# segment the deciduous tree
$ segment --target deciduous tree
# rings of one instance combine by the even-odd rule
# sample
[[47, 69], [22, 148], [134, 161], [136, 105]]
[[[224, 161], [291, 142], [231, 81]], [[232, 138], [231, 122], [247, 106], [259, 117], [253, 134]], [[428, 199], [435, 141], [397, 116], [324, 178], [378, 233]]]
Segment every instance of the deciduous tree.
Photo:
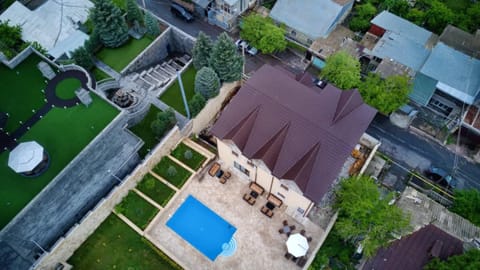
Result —
[[480, 226], [480, 192], [476, 189], [467, 189], [463, 190], [455, 190], [455, 197], [453, 205], [450, 210], [469, 220], [475, 225]]
[[370, 21], [373, 17], [376, 14], [377, 10], [371, 3], [367, 2], [367, 3], [355, 6], [355, 14], [349, 25], [352, 31], [360, 31], [362, 32], [367, 31], [370, 26]]
[[214, 45], [209, 59], [209, 66], [215, 71], [222, 82], [231, 82], [240, 80], [242, 75], [243, 59], [238, 53], [235, 45], [231, 38], [224, 32], [219, 35], [217, 40]]
[[202, 110], [206, 103], [206, 101], [204, 97], [200, 93], [196, 93], [189, 102], [189, 106], [190, 112], [192, 117], [194, 117]]
[[400, 208], [395, 205], [390, 205], [389, 202], [393, 197], [393, 193], [382, 197], [375, 182], [368, 176], [355, 176], [342, 180], [340, 188], [336, 191], [337, 200], [335, 206], [339, 211], [339, 216], [335, 226], [339, 235], [346, 241], [355, 245], [361, 243], [363, 247], [363, 253], [368, 257], [372, 256], [378, 248], [386, 245], [390, 240], [394, 239], [392, 233], [400, 233], [408, 227], [409, 221]]
[[195, 92], [200, 94], [207, 100], [217, 95], [219, 91], [220, 86], [220, 82], [219, 78], [213, 69], [208, 67], [203, 67], [196, 73], [195, 82]]
[[111, 2], [111, 0], [97, 0], [93, 9], [91, 10], [90, 15], [93, 22], [95, 31], [98, 31], [99, 37], [102, 43], [107, 47], [113, 48], [118, 47], [122, 45], [129, 39], [128, 32], [128, 28], [124, 18], [120, 9]]
[[157, 119], [152, 122], [151, 125], [152, 132], [159, 138], [164, 135], [165, 132], [170, 129], [175, 125], [176, 121], [175, 115], [173, 111], [174, 110], [169, 109], [168, 110], [160, 112], [157, 115]]
[[435, 0], [430, 3], [430, 7], [427, 10], [425, 14], [426, 22], [426, 28], [427, 28], [436, 33], [441, 33], [445, 27], [453, 22], [454, 18], [454, 13], [443, 3], [437, 0]]
[[18, 25], [10, 25], [8, 20], [6, 21], [0, 21], [0, 50], [4, 53], [7, 58], [10, 58], [16, 55], [21, 49], [22, 43], [23, 43], [21, 38], [22, 32], [22, 28]]
[[460, 270], [458, 269], [467, 270], [475, 270], [480, 269], [480, 250], [473, 248], [463, 254], [455, 256], [450, 257], [445, 261], [435, 258], [426, 265], [423, 269], [426, 270]]
[[94, 65], [93, 59], [91, 53], [86, 50], [84, 46], [78, 48], [72, 53], [72, 57], [77, 65], [84, 67], [86, 70], [90, 70]]
[[268, 17], [264, 17], [254, 13], [252, 13], [243, 19], [241, 26], [241, 30], [240, 34], [243, 40], [244, 39], [251, 43], [250, 44], [258, 49], [264, 53], [272, 53], [285, 50], [287, 43], [285, 39], [285, 31], [283, 28], [279, 27], [274, 24], [272, 19]]
[[321, 72], [321, 76], [327, 79], [335, 85], [340, 88], [345, 90], [353, 88], [358, 86], [360, 82], [360, 64], [358, 60], [344, 51], [340, 51], [330, 56], [326, 59], [326, 64], [324, 68]]
[[204, 67], [208, 66], [208, 62], [213, 45], [213, 43], [210, 37], [205, 34], [201, 31], [200, 31], [198, 35], [195, 43], [192, 50], [193, 64], [195, 68], [195, 69], [199, 70]]

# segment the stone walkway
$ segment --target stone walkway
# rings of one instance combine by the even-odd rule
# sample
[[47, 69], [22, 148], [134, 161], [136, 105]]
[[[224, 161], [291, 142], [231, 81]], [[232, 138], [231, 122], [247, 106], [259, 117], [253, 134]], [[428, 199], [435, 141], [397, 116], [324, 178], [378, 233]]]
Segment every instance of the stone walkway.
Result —
[[121, 74], [116, 71], [109, 66], [103, 62], [96, 58], [94, 58], [94, 62], [95, 66], [107, 74], [111, 77], [118, 81], [121, 77]]

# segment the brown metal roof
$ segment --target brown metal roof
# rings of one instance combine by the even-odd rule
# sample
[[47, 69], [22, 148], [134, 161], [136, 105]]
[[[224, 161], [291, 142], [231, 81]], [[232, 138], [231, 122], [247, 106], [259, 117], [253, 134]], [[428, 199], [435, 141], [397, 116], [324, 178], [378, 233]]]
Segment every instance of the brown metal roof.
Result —
[[421, 270], [426, 263], [435, 257], [445, 260], [446, 258], [463, 253], [463, 246], [462, 241], [454, 237], [433, 225], [428, 225], [419, 230], [402, 239], [394, 241], [389, 247], [381, 249], [377, 252], [377, 255], [368, 261], [363, 268], [365, 270], [390, 269], [388, 270]]
[[247, 158], [262, 160], [277, 178], [295, 181], [307, 197], [316, 202], [320, 201], [338, 175], [346, 159], [375, 115], [376, 110], [365, 104], [357, 90], [343, 91], [331, 85], [320, 91], [309, 88], [272, 66], [264, 65], [242, 87], [223, 111], [211, 131], [217, 138], [233, 141]]

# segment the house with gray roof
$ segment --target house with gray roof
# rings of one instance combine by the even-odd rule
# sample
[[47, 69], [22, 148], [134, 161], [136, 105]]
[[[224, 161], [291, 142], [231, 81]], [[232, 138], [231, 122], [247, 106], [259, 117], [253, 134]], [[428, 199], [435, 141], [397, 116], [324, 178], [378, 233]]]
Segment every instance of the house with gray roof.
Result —
[[341, 23], [352, 9], [354, 0], [306, 0], [300, 1], [282, 0], [278, 0], [275, 4], [270, 13], [270, 17], [277, 22], [287, 25], [287, 35], [288, 37], [306, 45], [311, 45], [313, 41], [319, 38], [325, 38], [335, 29], [336, 25]]
[[208, 11], [208, 19], [209, 23], [219, 26], [225, 30], [229, 31], [236, 27], [238, 23], [238, 17], [250, 8], [254, 6], [257, 0], [216, 0], [211, 3], [211, 7]]

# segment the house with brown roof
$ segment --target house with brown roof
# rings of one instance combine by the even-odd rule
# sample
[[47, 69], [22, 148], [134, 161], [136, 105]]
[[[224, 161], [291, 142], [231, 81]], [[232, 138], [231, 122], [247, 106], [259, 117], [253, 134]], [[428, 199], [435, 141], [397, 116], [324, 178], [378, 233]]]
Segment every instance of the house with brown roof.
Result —
[[380, 249], [375, 256], [366, 262], [362, 269], [365, 270], [383, 269], [396, 270], [421, 270], [432, 258], [437, 258], [444, 260], [451, 256], [463, 254], [463, 242], [457, 238], [445, 232], [434, 225], [430, 224], [404, 238], [394, 241], [389, 247]]
[[265, 64], [240, 89], [223, 111], [211, 130], [217, 141], [219, 159], [228, 167], [235, 168], [249, 180], [255, 182], [266, 190], [268, 194], [276, 197], [289, 208], [287, 213], [306, 216], [315, 204], [319, 203], [334, 183], [346, 160], [356, 146], [375, 115], [376, 110], [364, 103], [357, 90], [343, 91], [331, 85], [327, 85], [323, 90], [303, 84], [279, 69]]

